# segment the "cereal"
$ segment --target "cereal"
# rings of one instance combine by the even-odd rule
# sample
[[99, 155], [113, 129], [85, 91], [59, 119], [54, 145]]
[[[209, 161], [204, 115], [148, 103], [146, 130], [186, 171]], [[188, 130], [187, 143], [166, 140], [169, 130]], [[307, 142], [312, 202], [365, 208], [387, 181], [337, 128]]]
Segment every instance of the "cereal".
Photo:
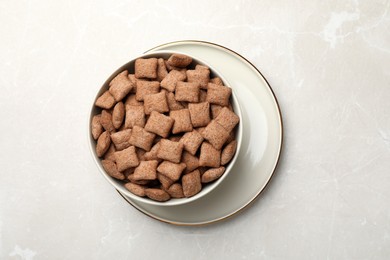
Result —
[[144, 106], [145, 114], [148, 115], [153, 111], [156, 111], [160, 113], [168, 112], [169, 111], [168, 102], [167, 104], [166, 94], [163, 92], [158, 92], [160, 93], [145, 95], [144, 98]]
[[193, 196], [200, 192], [200, 191], [202, 187], [200, 174], [199, 170], [198, 170], [193, 171], [193, 172], [185, 174], [182, 178], [182, 184], [184, 196], [188, 198]]
[[174, 119], [173, 130], [172, 128], [172, 133], [175, 134], [183, 132], [188, 132], [193, 130], [193, 127], [191, 123], [190, 114], [188, 109], [180, 109], [182, 110], [178, 110], [170, 111], [170, 117]]
[[153, 79], [157, 78], [157, 70], [158, 62], [156, 58], [150, 58], [148, 59], [137, 59], [135, 62], [135, 76], [137, 79], [144, 78]]
[[162, 202], [174, 198], [192, 197], [200, 192], [203, 187], [216, 180], [223, 175], [228, 164], [236, 153], [237, 145], [235, 138], [235, 129], [240, 119], [234, 112], [230, 101], [233, 90], [223, 84], [222, 80], [214, 75], [207, 66], [193, 63], [192, 58], [181, 54], [172, 54], [168, 59], [158, 58], [137, 59], [133, 67], [126, 68], [114, 76], [103, 93], [96, 98], [95, 105], [97, 113], [92, 116], [90, 129], [92, 137], [96, 142], [96, 155], [101, 158], [101, 164], [108, 176], [122, 181], [125, 188], [135, 195]]
[[114, 153], [116, 164], [117, 162], [117, 167], [119, 171], [123, 171], [129, 168], [138, 166], [139, 162], [136, 153], [134, 145], [129, 147], [121, 151], [117, 151]]
[[128, 78], [128, 71], [126, 70], [117, 75], [109, 84], [109, 91], [112, 95], [114, 98], [116, 102], [121, 101], [131, 90], [134, 86], [133, 82]]
[[193, 127], [198, 127], [207, 126], [210, 121], [210, 104], [207, 102], [203, 102], [201, 103], [189, 103], [188, 107], [190, 114], [191, 120]]
[[145, 126], [145, 130], [150, 131], [148, 132], [154, 133], [162, 137], [166, 138], [170, 132], [171, 129], [174, 122], [174, 121], [175, 120], [170, 117], [155, 111], [153, 111], [150, 116]]
[[125, 108], [123, 102], [118, 102], [114, 107], [112, 114], [112, 122], [115, 129], [119, 129], [122, 124], [125, 114]]
[[136, 125], [136, 126], [133, 127], [131, 136], [129, 140], [130, 144], [131, 144], [137, 147], [141, 148], [146, 151], [150, 151], [151, 147], [153, 143], [153, 139], [155, 138], [155, 134], [151, 133], [150, 133], [143, 128]]
[[221, 155], [221, 165], [226, 165], [233, 157], [235, 153], [237, 146], [237, 142], [235, 139], [225, 146], [226, 147], [222, 150]]
[[98, 157], [102, 157], [107, 150], [109, 149], [111, 142], [110, 135], [108, 131], [104, 131], [99, 137], [97, 141], [96, 149], [96, 153]]

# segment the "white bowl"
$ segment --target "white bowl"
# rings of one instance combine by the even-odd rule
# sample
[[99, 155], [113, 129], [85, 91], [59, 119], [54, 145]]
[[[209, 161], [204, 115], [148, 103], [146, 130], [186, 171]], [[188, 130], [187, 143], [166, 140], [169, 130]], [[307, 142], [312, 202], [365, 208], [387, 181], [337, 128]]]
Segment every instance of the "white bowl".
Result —
[[[225, 86], [228, 86], [232, 88], [232, 93], [231, 100], [234, 111], [239, 117], [240, 121], [236, 129], [235, 138], [237, 142], [237, 146], [235, 154], [231, 160], [225, 167], [225, 172], [220, 178], [213, 182], [203, 185], [202, 190], [197, 194], [189, 198], [171, 198], [170, 200], [163, 202], [154, 201], [146, 197], [140, 197], [132, 193], [125, 188], [124, 182], [116, 179], [108, 175], [105, 171], [101, 163], [101, 159], [97, 156], [95, 147], [97, 142], [93, 139], [91, 131], [91, 124], [93, 116], [100, 113], [102, 110], [94, 105], [97, 98], [108, 89], [110, 81], [119, 73], [126, 69], [131, 73], [134, 73], [134, 68], [135, 60], [139, 58], [162, 58], [167, 59], [171, 55], [175, 53], [179, 53], [181, 52], [161, 51], [155, 51], [155, 52], [139, 56], [133, 59], [115, 71], [105, 82], [102, 87], [100, 87], [92, 104], [88, 123], [89, 145], [92, 156], [99, 170], [109, 183], [116, 189], [126, 196], [133, 200], [139, 201], [148, 204], [163, 206], [174, 206], [188, 203], [196, 200], [204, 196], [209, 193], [219, 185], [231, 172], [231, 170], [237, 158], [240, 151], [242, 136], [242, 128], [243, 124], [242, 120], [242, 116], [238, 100], [234, 92], [236, 91], [216, 69], [205, 62], [187, 53], [180, 53], [192, 57], [193, 62], [190, 66], [198, 64], [208, 66], [210, 69], [210, 78], [217, 76], [221, 78]], [[239, 174], [238, 172], [232, 174]]]

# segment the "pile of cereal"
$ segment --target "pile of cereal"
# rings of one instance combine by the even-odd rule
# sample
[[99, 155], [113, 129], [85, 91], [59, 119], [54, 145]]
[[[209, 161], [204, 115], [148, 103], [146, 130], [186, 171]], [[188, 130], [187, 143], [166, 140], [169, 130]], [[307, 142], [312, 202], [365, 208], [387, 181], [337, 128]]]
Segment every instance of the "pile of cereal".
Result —
[[91, 125], [93, 137], [96, 141], [96, 153], [108, 175], [124, 182], [124, 186], [131, 192], [136, 195], [158, 201], [166, 201], [172, 198], [190, 197], [200, 192], [203, 185], [216, 180], [224, 173], [226, 164], [231, 160], [236, 151], [237, 143], [235, 139], [234, 130], [240, 119], [233, 111], [230, 101], [232, 89], [223, 85], [221, 78], [210, 78], [210, 69], [203, 65], [194, 65], [191, 57], [180, 54], [172, 54], [167, 61], [161, 58], [136, 59], [133, 75], [126, 70], [120, 73], [109, 83], [109, 89], [96, 99], [95, 105], [102, 111], [93, 117]]

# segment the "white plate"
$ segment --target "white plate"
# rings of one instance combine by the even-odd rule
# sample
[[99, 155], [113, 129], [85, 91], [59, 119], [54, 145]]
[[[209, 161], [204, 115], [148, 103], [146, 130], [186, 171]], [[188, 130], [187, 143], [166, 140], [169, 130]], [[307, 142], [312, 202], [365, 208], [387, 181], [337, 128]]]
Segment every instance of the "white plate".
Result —
[[223, 75], [234, 89], [240, 104], [244, 123], [241, 150], [233, 169], [223, 182], [214, 190], [199, 200], [179, 206], [165, 207], [147, 204], [133, 200], [121, 194], [132, 206], [151, 217], [164, 222], [179, 225], [198, 225], [209, 224], [232, 216], [242, 210], [257, 198], [270, 180], [274, 172], [278, 162], [281, 150], [283, 133], [281, 115], [277, 101], [271, 88], [259, 71], [248, 61], [237, 53], [222, 46], [207, 42], [193, 41], [180, 41], [160, 45], [146, 52], [147, 53], [159, 50], [168, 50], [182, 52], [199, 58], [213, 66]]

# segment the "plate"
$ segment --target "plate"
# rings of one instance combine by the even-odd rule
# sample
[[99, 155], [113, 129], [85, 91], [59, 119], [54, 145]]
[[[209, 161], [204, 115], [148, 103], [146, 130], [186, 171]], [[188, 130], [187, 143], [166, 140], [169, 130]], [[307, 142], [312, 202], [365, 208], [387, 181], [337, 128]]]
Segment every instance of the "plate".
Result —
[[235, 92], [242, 110], [243, 133], [241, 150], [232, 171], [218, 187], [208, 194], [198, 200], [187, 204], [176, 206], [159, 206], [146, 204], [129, 198], [119, 192], [122, 197], [138, 210], [150, 217], [168, 223], [178, 225], [201, 225], [214, 223], [232, 217], [252, 203], [261, 193], [269, 182], [277, 167], [282, 147], [283, 131], [281, 114], [277, 100], [269, 84], [256, 67], [243, 57], [230, 49], [213, 43], [200, 41], [179, 41], [161, 45], [147, 51], [146, 53], [161, 50], [176, 51], [189, 54], [206, 62], [215, 67], [226, 79]]

